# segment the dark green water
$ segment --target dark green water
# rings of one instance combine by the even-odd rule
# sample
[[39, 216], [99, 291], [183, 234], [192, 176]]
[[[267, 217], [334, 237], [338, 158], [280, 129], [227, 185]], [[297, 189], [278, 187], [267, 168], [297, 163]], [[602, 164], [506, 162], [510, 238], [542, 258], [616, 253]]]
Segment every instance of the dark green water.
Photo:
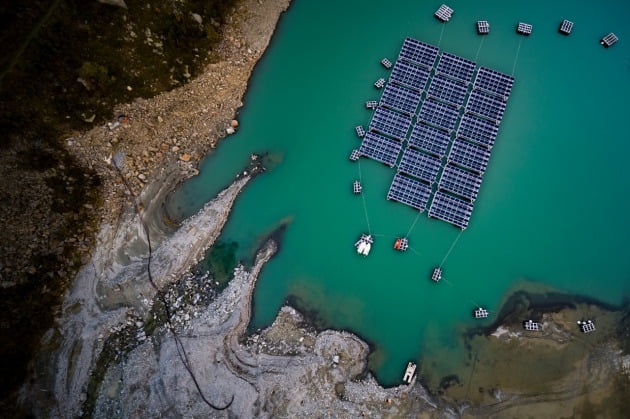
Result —
[[[506, 293], [525, 279], [570, 293], [585, 294], [614, 304], [630, 294], [629, 232], [630, 190], [628, 115], [630, 92], [630, 32], [627, 20], [630, 4], [619, 0], [601, 5], [586, 1], [478, 2], [450, 1], [456, 15], [443, 26], [431, 15], [440, 4], [415, 0], [390, 2], [294, 0], [289, 12], [282, 18], [277, 34], [253, 76], [240, 117], [240, 132], [229, 138], [203, 164], [201, 174], [182, 187], [171, 200], [172, 210], [183, 216], [191, 214], [233, 180], [235, 172], [246, 163], [250, 153], [268, 152], [272, 169], [252, 183], [238, 201], [220, 240], [238, 243], [236, 259], [247, 260], [263, 236], [285, 221], [290, 221], [280, 252], [265, 268], [255, 294], [253, 328], [268, 325], [289, 296], [296, 296], [329, 327], [351, 329], [376, 345], [371, 366], [383, 384], [398, 383], [407, 360], [422, 359], [428, 374], [435, 377], [456, 371], [467, 355], [460, 343], [461, 331], [475, 324], [470, 311], [479, 304], [496, 313]], [[378, 62], [385, 56], [393, 62], [406, 35], [439, 46], [442, 50], [475, 60], [482, 65], [516, 76], [516, 81], [469, 227], [444, 263], [445, 281], [435, 284], [428, 278], [433, 267], [441, 263], [460, 231], [447, 223], [421, 216], [408, 236], [411, 250], [404, 254], [392, 250], [394, 238], [408, 233], [418, 213], [405, 205], [385, 200], [394, 171], [375, 161], [362, 159], [359, 164], [348, 161], [349, 152], [360, 145], [353, 126], [368, 123], [371, 115], [363, 103], [380, 95], [371, 83], [389, 74]], [[361, 197], [352, 195], [351, 184], [361, 170], [369, 227], [377, 237], [369, 258], [358, 257], [352, 243], [369, 228]], [[612, 30], [621, 40], [609, 50], [600, 47], [598, 40]], [[474, 32], [477, 19], [490, 20], [491, 34], [483, 39]], [[534, 25], [532, 37], [517, 36], [515, 26], [520, 20]], [[557, 33], [557, 27], [564, 17], [576, 23], [568, 38]]]

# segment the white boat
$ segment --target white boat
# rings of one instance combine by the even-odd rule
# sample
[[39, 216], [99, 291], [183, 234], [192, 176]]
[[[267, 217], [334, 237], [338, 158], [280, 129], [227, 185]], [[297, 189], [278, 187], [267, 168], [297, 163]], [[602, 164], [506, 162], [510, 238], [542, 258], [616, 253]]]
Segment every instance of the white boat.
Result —
[[366, 256], [368, 255], [371, 249], [371, 244], [373, 243], [373, 239], [371, 235], [362, 234], [360, 238], [355, 244], [356, 250], [357, 248], [357, 253]]

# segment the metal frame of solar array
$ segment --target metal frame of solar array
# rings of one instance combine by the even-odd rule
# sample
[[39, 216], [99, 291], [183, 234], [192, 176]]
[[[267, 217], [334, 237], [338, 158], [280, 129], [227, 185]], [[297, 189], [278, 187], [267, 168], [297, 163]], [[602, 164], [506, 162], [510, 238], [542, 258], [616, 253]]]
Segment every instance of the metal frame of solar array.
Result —
[[474, 89], [471, 93], [466, 104], [466, 111], [482, 116], [494, 121], [501, 121], [506, 108], [506, 101], [494, 95], [478, 89]]
[[491, 152], [487, 148], [459, 139], [454, 140], [454, 141], [447, 158], [447, 162], [453, 163], [464, 168], [469, 169], [482, 175], [486, 170]]
[[465, 229], [468, 225], [473, 208], [472, 204], [459, 198], [447, 194], [441, 191], [437, 191], [434, 196], [431, 206], [427, 216], [441, 219], [463, 229]]
[[476, 89], [481, 89], [499, 96], [507, 100], [509, 97], [514, 81], [513, 77], [485, 67], [480, 67], [477, 73], [473, 87]]
[[402, 143], [393, 139], [387, 137], [374, 132], [368, 132], [365, 136], [359, 149], [359, 153], [363, 156], [371, 158], [393, 167], [396, 163], [399, 154], [402, 147]]
[[449, 53], [443, 52], [440, 57], [436, 70], [436, 74], [443, 74], [453, 78], [461, 80], [467, 83], [471, 81], [477, 64], [474, 62]]
[[431, 187], [421, 182], [402, 175], [397, 173], [394, 177], [387, 195], [387, 200], [395, 200], [410, 206], [422, 212], [426, 209], [426, 204], [427, 204], [431, 194]]
[[406, 38], [400, 51], [398, 58], [424, 65], [430, 68], [432, 68], [437, 57], [439, 49], [436, 47], [416, 40], [412, 38]]
[[419, 104], [421, 97], [421, 93], [416, 91], [411, 90], [399, 85], [393, 84], [388, 84], [384, 90], [380, 100], [380, 105], [386, 107], [399, 111], [410, 116], [413, 116]]
[[432, 79], [431, 83], [427, 92], [427, 96], [447, 102], [455, 106], [460, 107], [463, 105], [467, 94], [468, 86], [463, 82], [452, 79], [440, 74], [436, 74]]
[[465, 114], [462, 118], [458, 127], [456, 136], [482, 145], [488, 148], [492, 148], [498, 135], [499, 125], [496, 123], [472, 114]]
[[453, 130], [459, 117], [459, 111], [452, 106], [431, 98], [426, 98], [422, 105], [418, 115], [418, 119], [428, 123], [437, 127], [443, 128], [449, 131], [449, 132]]
[[413, 63], [401, 60], [397, 60], [389, 78], [390, 83], [398, 84], [421, 92], [424, 90], [430, 74], [430, 68]]
[[406, 138], [406, 134], [410, 127], [412, 118], [410, 116], [404, 115], [389, 109], [381, 107], [378, 107], [374, 113], [369, 127], [370, 131], [376, 131], [402, 141]]
[[423, 123], [419, 121], [414, 127], [411, 133], [408, 141], [408, 145], [419, 149], [440, 157], [445, 156], [450, 140], [450, 135], [445, 131]]
[[467, 199], [473, 202], [476, 200], [483, 178], [479, 175], [474, 173], [449, 164], [446, 164], [438, 185], [438, 189], [447, 191]]
[[398, 165], [398, 171], [412, 176], [432, 184], [436, 181], [441, 165], [441, 160], [433, 156], [428, 155], [412, 148], [407, 148], [404, 152], [401, 160]]

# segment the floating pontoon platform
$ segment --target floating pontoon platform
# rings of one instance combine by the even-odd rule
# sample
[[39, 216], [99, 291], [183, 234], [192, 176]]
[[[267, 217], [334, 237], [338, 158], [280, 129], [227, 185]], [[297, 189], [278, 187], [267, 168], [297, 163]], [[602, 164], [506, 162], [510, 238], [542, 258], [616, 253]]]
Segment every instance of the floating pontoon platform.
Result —
[[559, 29], [559, 32], [565, 35], [569, 35], [573, 29], [574, 23], [566, 19], [561, 22]]
[[381, 61], [381, 63], [385, 68], [390, 69], [392, 67], [392, 63], [387, 58], [383, 58]]
[[367, 109], [376, 109], [378, 105], [378, 101], [367, 101], [366, 104], [365, 103]]
[[431, 278], [434, 282], [439, 282], [442, 278], [442, 270], [440, 267], [437, 267], [433, 270]]
[[489, 314], [487, 310], [483, 308], [479, 307], [479, 308], [474, 310], [474, 317], [477, 318], [487, 318]]
[[478, 34], [482, 35], [485, 34], [489, 34], [490, 30], [490, 26], [488, 21], [482, 20], [484, 21], [477, 21], [477, 30]]
[[600, 40], [600, 44], [605, 47], [607, 48], [611, 46], [617, 42], [618, 38], [615, 34], [611, 32]]
[[362, 191], [362, 187], [361, 183], [357, 180], [356, 179], [353, 183], [353, 193], [356, 194], [360, 194]]
[[393, 246], [395, 250], [398, 250], [403, 252], [407, 250], [408, 248], [408, 239], [406, 238], [397, 238]]
[[444, 4], [442, 4], [435, 13], [434, 16], [438, 19], [443, 22], [445, 22], [449, 21], [452, 16], [453, 12], [454, 12], [453, 9], [448, 6]]
[[533, 27], [531, 24], [523, 23], [524, 22], [519, 22], [517, 26], [517, 33], [527, 36], [528, 36], [532, 33]]
[[355, 130], [358, 136], [359, 137], [361, 138], [365, 136], [365, 131], [363, 127], [364, 126], [359, 125], [355, 127]]
[[356, 161], [360, 158], [360, 154], [359, 150], [355, 149], [351, 152], [349, 159], [351, 160], [349, 161]]
[[374, 84], [375, 87], [379, 89], [383, 87], [385, 84], [385, 79], [383, 78], [379, 78]]

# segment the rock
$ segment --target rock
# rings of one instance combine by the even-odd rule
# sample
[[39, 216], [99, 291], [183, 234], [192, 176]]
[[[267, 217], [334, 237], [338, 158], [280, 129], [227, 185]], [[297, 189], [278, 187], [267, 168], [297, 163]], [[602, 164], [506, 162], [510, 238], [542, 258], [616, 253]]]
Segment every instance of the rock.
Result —
[[195, 13], [191, 13], [191, 17], [199, 24], [201, 25], [203, 24], [203, 20], [201, 16], [199, 14]]
[[142, 182], [146, 181], [146, 175], [145, 175], [141, 173], [142, 174], [140, 174], [137, 176], [139, 180], [144, 181]]
[[179, 159], [184, 162], [189, 162], [191, 160], [192, 156], [188, 154], [184, 153], [185, 154], [180, 155]]
[[227, 134], [231, 134], [230, 135], [235, 133], [235, 129], [231, 126], [226, 129]]
[[230, 124], [231, 126], [231, 127], [235, 128], [239, 126], [239, 122], [237, 120], [233, 119]]
[[103, 4], [107, 4], [120, 7], [127, 9], [127, 6], [124, 0], [97, 0], [98, 2]]
[[171, 149], [171, 151], [175, 153], [179, 151], [180, 149], [180, 147], [178, 146], [173, 146]]

